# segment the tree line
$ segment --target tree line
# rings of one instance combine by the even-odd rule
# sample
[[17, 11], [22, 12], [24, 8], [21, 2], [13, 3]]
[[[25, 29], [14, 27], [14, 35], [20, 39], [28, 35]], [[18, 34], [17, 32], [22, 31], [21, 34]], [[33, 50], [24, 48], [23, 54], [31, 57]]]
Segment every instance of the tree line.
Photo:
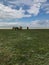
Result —
[[[16, 30], [22, 30], [23, 29], [21, 25], [20, 27], [14, 27], [11, 29]], [[30, 27], [25, 28], [28, 30], [29, 28]]]

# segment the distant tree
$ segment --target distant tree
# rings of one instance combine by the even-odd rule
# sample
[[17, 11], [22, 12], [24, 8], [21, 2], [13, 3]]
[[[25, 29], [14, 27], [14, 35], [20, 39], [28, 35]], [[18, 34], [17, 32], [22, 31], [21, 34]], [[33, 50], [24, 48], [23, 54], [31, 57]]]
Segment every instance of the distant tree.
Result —
[[18, 27], [14, 27], [11, 29], [16, 30], [22, 30], [22, 26]]
[[16, 27], [11, 28], [14, 30], [18, 30], [20, 28]]
[[11, 28], [14, 30], [15, 30], [15, 27]]
[[29, 28], [30, 27], [27, 27], [27, 31]]
[[21, 25], [19, 29], [22, 30], [22, 26]]
[[19, 30], [19, 27], [16, 27], [17, 30]]

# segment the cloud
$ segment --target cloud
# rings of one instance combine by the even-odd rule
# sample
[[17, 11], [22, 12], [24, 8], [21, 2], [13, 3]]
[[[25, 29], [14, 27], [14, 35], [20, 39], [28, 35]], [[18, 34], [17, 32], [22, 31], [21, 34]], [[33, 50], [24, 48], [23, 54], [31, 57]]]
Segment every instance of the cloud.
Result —
[[[23, 18], [23, 17], [31, 17], [32, 15], [37, 16], [40, 13], [40, 10], [42, 8], [46, 13], [49, 14], [49, 3], [47, 5], [46, 2], [47, 0], [2, 0], [0, 1], [1, 3], [0, 3], [0, 21], [3, 21], [5, 19], [7, 21], [6, 19], [12, 20], [14, 18], [14, 19], [17, 19], [17, 18], [19, 19], [19, 18]], [[26, 22], [26, 23], [25, 22], [19, 22], [17, 21], [17, 22], [6, 22], [4, 21], [4, 22], [0, 22], [0, 26], [2, 27], [3, 26], [3, 27], [21, 26], [22, 25], [23, 27], [29, 26], [29, 27], [33, 28], [33, 27], [49, 27], [49, 20], [45, 20], [43, 21], [43, 20], [40, 21], [40, 20], [35, 20], [30, 22]], [[29, 8], [25, 10], [25, 9], [23, 9], [23, 7], [24, 5], [27, 5]], [[20, 8], [18, 10], [15, 8], [17, 6]], [[26, 11], [28, 14], [25, 14]], [[2, 1], [2, 2], [1, 1]], [[1, 3], [2, 3], [2, 4]], [[13, 8], [14, 8], [14, 9]]]
[[10, 29], [14, 26], [18, 25], [20, 23], [16, 22], [0, 22], [0, 29]]
[[45, 5], [44, 3], [42, 7], [43, 11], [45, 11], [46, 14], [49, 14], [49, 3], [45, 3]]
[[4, 0], [5, 2], [9, 2], [6, 4], [10, 3], [12, 5], [19, 5], [23, 4], [28, 5], [32, 5], [34, 3], [43, 3], [47, 1], [48, 0]]
[[26, 28], [28, 25], [28, 27], [33, 29], [34, 28], [49, 28], [49, 20], [36, 20], [32, 21], [28, 23], [24, 24]]
[[19, 25], [19, 22], [0, 22], [0, 26], [14, 26]]
[[30, 17], [32, 15], [27, 15], [23, 14], [25, 13], [24, 9], [23, 11], [21, 7], [19, 10], [16, 10], [9, 7], [2, 4], [0, 4], [0, 19], [6, 18], [4, 19], [9, 18], [21, 18], [26, 17]]
[[4, 27], [11, 28], [14, 26], [19, 26], [17, 27], [22, 26], [24, 28], [26, 28], [28, 25], [28, 27], [33, 29], [34, 28], [49, 28], [49, 20], [35, 20], [30, 22], [28, 23], [29, 22], [24, 23], [26, 22], [17, 22], [19, 21], [15, 22], [0, 22], [0, 27]]
[[39, 14], [41, 6], [42, 6], [42, 3], [44, 3], [48, 0], [33, 0], [33, 2], [34, 2], [32, 6], [31, 5], [29, 10], [28, 11], [27, 9], [28, 13], [35, 15], [35, 16]]
[[49, 20], [36, 20], [31, 22], [33, 23], [31, 24], [35, 24], [33, 25], [39, 27], [37, 26], [41, 27], [39, 26], [44, 27], [42, 26], [46, 27], [49, 26]]
[[28, 13], [33, 14], [36, 16], [36, 14], [37, 16], [40, 10], [41, 3], [37, 3], [39, 4], [33, 4], [30, 8], [28, 11], [27, 9]]
[[49, 14], [49, 8], [44, 9], [46, 10], [46, 14]]
[[33, 2], [39, 3], [43, 3], [47, 1], [48, 0], [33, 0]]
[[[2, 4], [0, 4], [0, 19], [7, 18], [17, 18], [30, 17], [32, 16], [32, 14], [36, 16], [36, 14], [37, 16], [40, 11], [40, 8], [42, 4], [43, 3], [47, 1], [48, 0], [5, 0], [3, 1], [4, 0], [0, 1]], [[21, 5], [27, 5], [31, 8], [27, 10], [28, 13], [30, 14], [24, 14], [25, 12], [25, 10], [22, 9], [23, 7], [20, 7]], [[18, 6], [21, 8], [19, 10], [15, 9], [11, 9], [14, 8], [17, 6]], [[3, 6], [3, 4], [4, 4], [4, 5]], [[8, 6], [5, 6], [6, 5]]]

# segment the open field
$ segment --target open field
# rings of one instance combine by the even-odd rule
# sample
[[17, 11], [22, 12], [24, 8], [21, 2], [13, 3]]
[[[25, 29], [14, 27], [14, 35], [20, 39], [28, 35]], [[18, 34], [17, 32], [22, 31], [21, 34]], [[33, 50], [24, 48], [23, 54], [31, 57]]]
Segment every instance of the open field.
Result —
[[40, 29], [42, 30], [39, 29], [37, 30], [15, 30], [17, 31], [11, 30], [0, 30], [0, 65], [49, 65], [49, 30], [47, 29], [48, 30], [44, 29]]

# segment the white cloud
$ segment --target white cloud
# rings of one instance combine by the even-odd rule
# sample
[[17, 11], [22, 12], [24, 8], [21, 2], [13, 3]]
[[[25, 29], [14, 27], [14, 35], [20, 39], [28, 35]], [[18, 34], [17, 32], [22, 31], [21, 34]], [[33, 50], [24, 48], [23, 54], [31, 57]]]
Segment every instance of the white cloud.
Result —
[[49, 7], [47, 7], [46, 9], [45, 7], [46, 14], [49, 14]]
[[39, 14], [41, 6], [42, 6], [42, 3], [44, 3], [48, 0], [33, 0], [33, 5], [29, 7], [31, 8], [28, 10], [27, 11], [31, 14], [35, 15], [35, 16]]
[[32, 1], [37, 3], [38, 2], [39, 3], [43, 3], [47, 1], [48, 0], [34, 0]]
[[11, 26], [19, 24], [18, 22], [0, 22], [0, 26]]
[[49, 14], [49, 10], [45, 13]]
[[23, 8], [18, 9], [20, 10], [16, 10], [9, 7], [2, 4], [0, 4], [0, 19], [7, 18], [21, 18], [26, 17], [30, 17], [32, 15], [25, 15], [24, 13], [25, 11], [21, 9]]
[[13, 23], [15, 22], [0, 22], [0, 29], [9, 29], [18, 24], [16, 23], [18, 22]]
[[19, 5], [23, 4], [28, 5], [32, 5], [34, 3], [43, 3], [47, 1], [48, 0], [8, 0], [8, 2], [15, 5]]
[[[8, 6], [5, 6], [6, 5], [0, 4], [0, 19], [3, 19], [3, 18], [23, 18], [23, 17], [31, 17], [32, 15], [31, 14], [38, 15], [39, 11], [40, 11], [40, 7], [42, 3], [46, 2], [47, 0], [5, 0], [9, 3], [6, 4], [11, 3]], [[29, 10], [27, 10], [29, 14], [27, 15], [24, 14], [25, 10], [22, 9], [22, 7], [19, 10], [13, 9], [11, 7], [15, 7], [16, 5], [21, 5], [21, 4], [29, 5], [30, 6], [30, 9]], [[5, 3], [3, 2], [3, 3]], [[30, 15], [29, 15], [30, 14]]]
[[25, 27], [29, 26], [27, 27], [32, 28], [49, 28], [49, 20], [35, 20], [28, 23], [24, 23], [23, 21], [23, 23], [21, 21], [21, 25], [23, 26], [23, 24], [24, 24]]
[[41, 3], [37, 3], [39, 4], [34, 4], [29, 8], [31, 9], [27, 10], [30, 14], [38, 15], [38, 14], [40, 10]]
[[41, 26], [47, 26], [48, 25], [49, 27], [49, 20], [36, 20], [31, 22], [33, 23], [33, 24]]
[[24, 28], [26, 28], [28, 26], [30, 28], [49, 28], [49, 20], [35, 20], [30, 22], [28, 23], [29, 22], [24, 23], [26, 22], [0, 22], [0, 27], [3, 27], [1, 28], [6, 27], [4, 28], [8, 27], [6, 28], [12, 28], [14, 26], [19, 26], [17, 27], [22, 26]]
[[49, 3], [47, 3], [43, 4], [44, 5], [40, 8], [47, 14], [49, 14]]
[[[8, 19], [8, 18], [23, 18], [23, 17], [31, 17], [32, 16], [32, 14], [35, 15], [35, 16], [38, 15], [39, 12], [40, 12], [40, 7], [41, 7], [42, 3], [46, 2], [47, 0], [7, 0], [8, 2], [7, 4], [9, 3], [12, 3], [11, 5], [5, 6], [6, 5], [0, 4], [0, 19], [6, 19], [7, 18]], [[15, 7], [15, 5], [21, 5], [21, 4], [29, 5], [30, 9], [27, 10], [27, 11], [29, 14], [25, 14], [25, 10], [22, 9], [22, 7], [18, 10], [17, 9], [13, 9], [11, 7], [13, 7], [13, 6]], [[46, 12], [49, 13], [49, 11]], [[12, 4], [13, 4], [13, 5]], [[10, 6], [10, 7], [9, 6]]]

